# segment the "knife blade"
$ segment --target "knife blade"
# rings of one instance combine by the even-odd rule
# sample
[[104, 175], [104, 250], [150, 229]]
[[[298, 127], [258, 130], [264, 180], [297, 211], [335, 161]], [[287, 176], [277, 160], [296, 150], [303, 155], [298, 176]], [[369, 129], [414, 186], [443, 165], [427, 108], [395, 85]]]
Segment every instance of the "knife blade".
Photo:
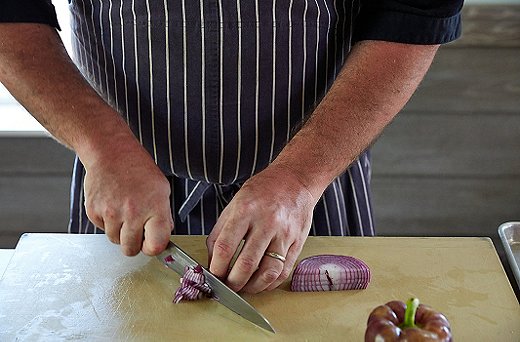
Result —
[[[252, 306], [235, 292], [226, 285], [218, 278], [202, 266], [203, 273], [205, 277], [205, 282], [209, 285], [212, 290], [214, 295], [214, 299], [239, 315], [256, 325], [268, 331], [275, 333], [275, 331], [267, 319]], [[177, 273], [182, 277], [184, 275], [186, 266], [193, 267], [200, 265], [197, 261], [190, 256], [174, 243], [170, 241], [166, 249], [160, 254], [157, 257], [163, 264]]]

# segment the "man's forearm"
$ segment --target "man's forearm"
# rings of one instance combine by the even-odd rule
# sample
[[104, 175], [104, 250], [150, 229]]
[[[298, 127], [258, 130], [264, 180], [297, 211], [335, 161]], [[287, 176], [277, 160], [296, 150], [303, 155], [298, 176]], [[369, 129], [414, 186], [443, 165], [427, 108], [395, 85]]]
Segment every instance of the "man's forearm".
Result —
[[133, 142], [134, 138], [129, 128], [116, 111], [107, 104], [102, 99], [86, 81], [70, 59], [56, 31], [47, 25], [15, 23], [17, 24], [0, 24], [0, 80], [20, 103], [55, 137], [64, 144], [78, 153], [84, 162], [96, 159], [96, 153], [105, 150], [107, 146], [111, 146], [110, 142], [115, 140]]
[[33, 24], [0, 24], [0, 80], [27, 109], [59, 140], [76, 151], [86, 170], [83, 186], [85, 211], [90, 221], [103, 230], [111, 241], [121, 245], [124, 255], [135, 255], [141, 251], [149, 255], [156, 255], [164, 250], [168, 242], [173, 224], [170, 206], [170, 187], [167, 179], [144, 148], [139, 143], [120, 115], [105, 102], [84, 79], [68, 56], [56, 32], [49, 26]]
[[426, 73], [437, 50], [438, 45], [413, 45], [376, 41], [364, 41], [355, 45], [345, 65], [333, 86], [303, 127], [292, 139], [272, 164], [272, 166], [285, 168], [302, 182], [315, 197], [319, 197], [326, 187], [358, 157], [376, 138], [407, 102]]

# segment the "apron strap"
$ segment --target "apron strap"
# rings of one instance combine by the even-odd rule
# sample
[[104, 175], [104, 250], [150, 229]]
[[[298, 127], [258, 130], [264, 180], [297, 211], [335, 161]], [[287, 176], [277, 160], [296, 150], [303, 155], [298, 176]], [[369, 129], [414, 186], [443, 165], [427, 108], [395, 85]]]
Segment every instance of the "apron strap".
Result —
[[180, 218], [182, 222], [186, 222], [185, 221], [187, 217], [193, 209], [199, 202], [202, 198], [207, 189], [211, 186], [211, 184], [203, 181], [198, 181], [181, 206], [178, 212]]

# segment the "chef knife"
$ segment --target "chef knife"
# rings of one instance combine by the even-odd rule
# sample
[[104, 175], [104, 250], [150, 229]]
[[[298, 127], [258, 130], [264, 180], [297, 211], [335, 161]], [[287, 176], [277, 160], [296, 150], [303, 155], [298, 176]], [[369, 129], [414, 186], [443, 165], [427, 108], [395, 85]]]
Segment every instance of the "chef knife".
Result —
[[[275, 332], [268, 320], [246, 301], [214, 275], [202, 266], [203, 273], [205, 277], [205, 281], [213, 291], [214, 299], [239, 315], [260, 327], [274, 333]], [[185, 266], [194, 267], [200, 264], [171, 241], [166, 249], [160, 254], [157, 257], [163, 264], [177, 273], [182, 277], [185, 274]]]

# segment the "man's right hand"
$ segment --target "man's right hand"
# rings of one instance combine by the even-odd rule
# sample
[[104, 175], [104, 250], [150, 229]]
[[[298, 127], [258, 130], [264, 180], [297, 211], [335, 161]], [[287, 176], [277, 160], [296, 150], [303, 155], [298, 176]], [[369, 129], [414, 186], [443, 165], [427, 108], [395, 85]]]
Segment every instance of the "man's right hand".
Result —
[[169, 203], [170, 186], [167, 180], [146, 151], [139, 143], [118, 113], [106, 103], [83, 77], [69, 57], [55, 29], [47, 25], [27, 23], [0, 23], [0, 80], [20, 103], [59, 141], [76, 152], [86, 169], [85, 190], [87, 216], [92, 222], [105, 230], [109, 239], [122, 245], [123, 253], [127, 255], [135, 255], [141, 250], [147, 255], [159, 254], [167, 245], [173, 225]]
[[121, 245], [123, 253], [128, 256], [137, 255], [141, 250], [145, 254], [152, 256], [161, 253], [168, 243], [173, 227], [173, 223], [170, 206], [170, 187], [168, 181], [143, 148], [139, 145], [130, 152], [125, 148], [121, 150], [111, 151], [112, 157], [101, 158], [86, 166], [86, 173], [84, 185], [86, 214], [95, 225], [104, 230], [111, 242]]

